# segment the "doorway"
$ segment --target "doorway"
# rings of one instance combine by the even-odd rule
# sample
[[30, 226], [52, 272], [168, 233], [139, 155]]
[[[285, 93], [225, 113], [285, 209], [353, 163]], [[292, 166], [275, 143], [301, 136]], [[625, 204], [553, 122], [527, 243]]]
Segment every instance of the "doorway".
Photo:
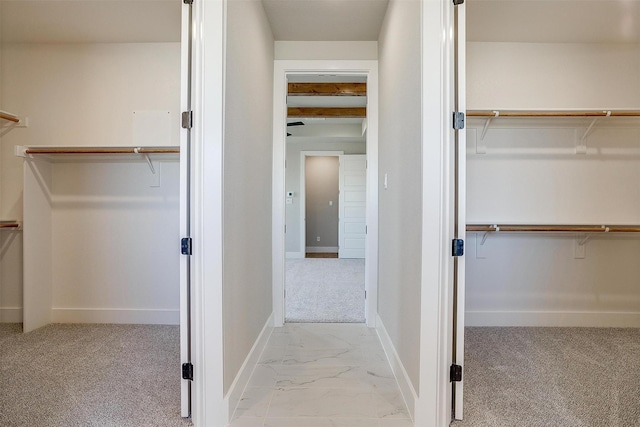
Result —
[[[295, 168], [292, 151], [319, 150], [316, 146], [305, 146], [301, 140], [302, 134], [314, 135], [321, 148], [343, 148], [330, 138], [341, 138], [343, 142], [358, 139], [366, 149], [358, 153], [344, 149], [345, 154], [362, 154], [366, 155], [365, 164], [377, 164], [377, 61], [275, 61], [274, 90], [274, 184], [273, 245], [274, 255], [273, 275], [274, 314], [275, 326], [282, 326], [287, 318], [285, 299], [293, 296], [286, 289], [287, 262], [306, 259], [307, 247], [311, 247], [306, 240], [306, 228], [302, 228], [302, 221], [295, 225], [289, 223], [289, 219], [294, 217], [290, 212], [296, 202], [295, 191], [290, 186], [289, 178]], [[351, 117], [348, 123], [336, 123], [331, 134], [318, 134], [320, 120], [324, 124], [338, 121], [336, 117], [312, 117], [309, 124], [290, 114], [286, 101], [290, 81], [312, 80], [365, 82], [370, 89], [366, 92], [366, 116], [358, 118]], [[364, 321], [371, 327], [375, 326], [377, 307], [377, 167], [365, 169], [366, 182], [362, 210], [366, 212], [366, 222], [363, 226], [367, 237], [361, 241], [363, 257], [368, 261], [360, 260], [364, 282], [361, 294], [364, 306]], [[313, 102], [333, 102], [327, 99], [318, 99]], [[357, 127], [357, 135], [348, 133]], [[349, 102], [349, 97], [343, 97], [342, 102]], [[304, 124], [291, 126], [296, 121]]]

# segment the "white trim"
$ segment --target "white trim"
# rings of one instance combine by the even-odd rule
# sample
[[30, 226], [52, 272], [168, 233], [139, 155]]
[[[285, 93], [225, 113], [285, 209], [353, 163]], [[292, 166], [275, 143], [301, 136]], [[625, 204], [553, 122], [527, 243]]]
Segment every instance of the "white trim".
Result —
[[367, 225], [368, 231], [366, 249], [365, 288], [367, 295], [365, 307], [365, 315], [368, 327], [375, 327], [377, 309], [378, 233], [378, 60], [274, 60], [273, 157], [273, 213], [272, 217], [273, 231], [273, 294], [274, 326], [284, 325], [284, 280], [285, 244], [284, 232], [285, 226], [285, 163], [286, 151], [285, 147], [287, 110], [286, 109], [286, 90], [287, 74], [310, 74], [325, 73], [349, 75], [366, 75], [369, 90], [367, 98], [367, 116], [368, 127], [366, 147], [368, 164], [367, 175]]
[[23, 311], [21, 307], [0, 307], [0, 323], [22, 323], [23, 319]]
[[[336, 157], [340, 158], [341, 155], [344, 155], [344, 151], [300, 151], [300, 176], [299, 180], [300, 186], [299, 194], [300, 208], [299, 212], [300, 236], [300, 244], [299, 248], [308, 252], [306, 244], [306, 157]], [[286, 155], [286, 146], [285, 148], [285, 157]]]
[[466, 326], [471, 327], [577, 327], [640, 328], [640, 312], [621, 312], [557, 311], [466, 311]]
[[229, 413], [223, 393], [224, 375], [224, 352], [222, 274], [223, 252], [223, 222], [222, 218], [223, 196], [223, 146], [225, 111], [224, 98], [226, 59], [226, 12], [227, 0], [193, 2], [194, 29], [192, 33], [194, 41], [193, 89], [192, 168], [192, 221], [193, 243], [192, 268], [192, 307], [193, 311], [192, 334], [192, 359], [194, 367], [194, 380], [192, 384], [192, 418], [194, 426], [226, 426], [229, 420]]
[[378, 313], [377, 315], [376, 331], [398, 384], [404, 400], [407, 406], [410, 416], [414, 419], [415, 407], [418, 396], [405, 369], [388, 333]]
[[337, 253], [339, 248], [337, 246], [335, 247], [306, 247], [306, 253]]
[[451, 420], [452, 399], [449, 369], [452, 359], [453, 316], [451, 310], [453, 297], [452, 293], [453, 261], [450, 253], [453, 234], [453, 181], [452, 78], [452, 10], [454, 6], [451, 2], [420, 0], [421, 41], [422, 155], [422, 226], [421, 275], [420, 364], [418, 389], [420, 393], [415, 406], [415, 426], [449, 427]]
[[286, 252], [286, 259], [301, 259], [305, 258], [306, 254], [303, 252]]
[[[228, 392], [226, 397], [230, 414], [234, 414], [244, 392], [264, 350], [273, 331], [273, 312], [269, 317], [241, 367]], [[233, 419], [233, 415], [230, 420]]]
[[180, 309], [119, 309], [115, 308], [109, 309], [87, 308], [52, 308], [51, 313], [51, 319], [52, 323], [100, 323], [123, 324], [153, 324], [176, 325], [180, 324]]

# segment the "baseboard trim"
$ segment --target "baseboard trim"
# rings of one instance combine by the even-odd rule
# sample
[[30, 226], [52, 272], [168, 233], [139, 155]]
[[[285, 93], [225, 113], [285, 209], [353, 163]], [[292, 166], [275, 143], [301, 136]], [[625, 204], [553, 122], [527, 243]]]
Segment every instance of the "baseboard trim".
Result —
[[286, 252], [286, 258], [289, 259], [301, 259], [305, 258], [305, 253], [303, 252]]
[[51, 316], [52, 323], [100, 323], [123, 324], [155, 324], [176, 325], [180, 325], [180, 314], [179, 309], [106, 309], [84, 308], [53, 308]]
[[0, 307], [0, 323], [23, 323], [23, 311], [21, 307]]
[[306, 252], [309, 253], [338, 253], [339, 249], [338, 247], [306, 247]]
[[566, 312], [544, 311], [466, 311], [465, 316], [465, 326], [474, 327], [614, 327], [618, 328], [631, 327], [636, 328], [640, 327], [640, 312]]
[[399, 387], [408, 409], [411, 417], [414, 418], [415, 410], [415, 406], [418, 396], [400, 359], [389, 335], [380, 316], [376, 312], [376, 330], [393, 372], [397, 380]]
[[225, 398], [230, 416], [228, 422], [232, 420], [236, 409], [247, 386], [261, 355], [265, 348], [274, 328], [274, 312], [268, 318], [263, 328], [235, 378]]

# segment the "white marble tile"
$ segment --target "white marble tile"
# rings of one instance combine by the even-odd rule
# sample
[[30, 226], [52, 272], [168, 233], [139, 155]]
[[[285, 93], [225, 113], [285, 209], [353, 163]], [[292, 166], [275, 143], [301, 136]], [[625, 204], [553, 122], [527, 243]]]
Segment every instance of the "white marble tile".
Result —
[[375, 418], [376, 414], [372, 404], [372, 393], [368, 391], [339, 389], [287, 388], [287, 389], [275, 389], [268, 412], [268, 418], [289, 417], [320, 417], [335, 418], [342, 417], [365, 418]]
[[414, 427], [414, 422], [410, 419], [380, 419], [379, 422], [380, 427]]
[[378, 427], [378, 420], [374, 418], [267, 418], [263, 427]]
[[260, 417], [242, 417], [234, 420], [230, 423], [228, 427], [263, 427], [264, 423], [264, 418]]
[[290, 334], [286, 333], [272, 333], [267, 343], [266, 348], [275, 347], [286, 347], [289, 343], [291, 339]]
[[367, 367], [339, 366], [315, 366], [304, 364], [302, 365], [286, 365], [279, 368], [279, 373], [277, 377], [276, 386], [280, 388], [296, 387], [301, 388], [335, 388], [373, 390], [378, 389], [397, 391], [397, 384], [389, 366], [382, 365]]
[[254, 370], [249, 381], [248, 386], [253, 387], [274, 387], [279, 374], [277, 366], [271, 365], [257, 365]]
[[274, 389], [269, 387], [247, 387], [234, 413], [234, 418], [249, 417], [265, 417], [267, 413]]
[[258, 364], [275, 365], [281, 365], [286, 351], [287, 350], [286, 346], [279, 347], [275, 346], [271, 347], [267, 346], [259, 358]]
[[378, 390], [374, 392], [373, 399], [376, 410], [376, 414], [380, 419], [391, 418], [395, 418], [406, 419], [410, 418], [405, 402], [399, 389], [394, 390]]
[[358, 349], [348, 348], [330, 348], [312, 349], [297, 347], [288, 347], [283, 360], [283, 365], [301, 365], [303, 364], [311, 366], [317, 365], [344, 366], [358, 366], [362, 364], [363, 353]]

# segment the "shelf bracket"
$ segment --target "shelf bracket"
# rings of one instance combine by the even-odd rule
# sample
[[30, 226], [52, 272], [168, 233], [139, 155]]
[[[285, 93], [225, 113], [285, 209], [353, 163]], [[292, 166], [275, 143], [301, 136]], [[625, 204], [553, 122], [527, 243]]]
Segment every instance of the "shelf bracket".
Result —
[[[596, 117], [592, 119], [590, 124], [585, 131], [581, 137], [576, 147], [576, 154], [586, 154], [587, 151], [586, 146], [586, 140], [593, 128], [598, 121], [600, 117]], [[606, 115], [606, 117], [611, 117], [612, 111], [603, 111]]]
[[491, 123], [494, 118], [498, 118], [500, 116], [500, 112], [498, 111], [493, 111], [494, 116], [492, 117], [487, 118], [481, 134], [481, 140], [484, 140], [486, 134], [489, 127]]
[[151, 160], [149, 154], [145, 153], [140, 153], [140, 147], [137, 147], [133, 149], [136, 154], [141, 154], [145, 159], [151, 171], [151, 173], [155, 175], [156, 173], [155, 169]]

